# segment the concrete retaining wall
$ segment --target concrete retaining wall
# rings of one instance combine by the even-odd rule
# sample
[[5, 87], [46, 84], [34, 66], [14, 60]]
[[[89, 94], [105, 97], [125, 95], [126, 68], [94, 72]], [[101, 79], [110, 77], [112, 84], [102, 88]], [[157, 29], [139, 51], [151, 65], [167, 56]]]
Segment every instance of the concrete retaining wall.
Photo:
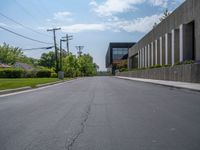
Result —
[[163, 80], [178, 81], [187, 82], [200, 83], [200, 64], [188, 64], [186, 65], [179, 65], [171, 67], [166, 67], [149, 69], [133, 71], [123, 72], [119, 72], [115, 74], [118, 76], [132, 77], [139, 78], [154, 79], [159, 80]]

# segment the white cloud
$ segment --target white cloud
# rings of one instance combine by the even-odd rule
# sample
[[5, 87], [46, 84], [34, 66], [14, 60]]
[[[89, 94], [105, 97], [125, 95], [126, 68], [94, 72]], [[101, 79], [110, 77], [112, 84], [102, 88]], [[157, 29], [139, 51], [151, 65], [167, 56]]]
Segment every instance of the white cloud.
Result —
[[65, 11], [63, 12], [58, 12], [54, 13], [54, 19], [57, 20], [65, 20], [70, 18], [72, 14], [73, 13]]
[[89, 4], [92, 6], [98, 6], [97, 2], [94, 0], [92, 0]]
[[128, 32], [140, 32], [144, 33], [149, 31], [152, 29], [155, 22], [159, 23], [159, 18], [163, 15], [161, 14], [154, 14], [156, 15], [148, 16], [147, 16], [143, 18], [139, 18], [132, 20], [129, 21], [125, 20], [117, 20], [109, 22], [93, 24], [76, 24], [68, 26], [65, 26], [61, 27], [63, 32], [70, 33], [75, 33], [87, 31], [103, 31], [110, 30], [114, 32], [119, 32], [123, 31]]
[[93, 10], [99, 14], [101, 16], [110, 16], [116, 13], [121, 13], [127, 11], [131, 9], [134, 9], [133, 5], [139, 4], [144, 2], [146, 0], [107, 0], [104, 2], [100, 4], [96, 4], [98, 3], [94, 0], [90, 2], [90, 5], [94, 7], [94, 9]]
[[135, 10], [136, 9], [136, 5], [138, 5], [146, 2], [152, 5], [153, 6], [167, 7], [168, 1], [170, 0], [105, 0], [105, 2], [99, 4], [94, 0], [92, 0], [90, 3], [90, 4], [93, 8], [93, 12], [94, 10], [98, 15], [103, 16], [111, 16], [117, 13], [123, 13], [131, 10]]
[[147, 16], [143, 18], [138, 18], [134, 20], [130, 21], [123, 21], [116, 23], [118, 24], [117, 27], [119, 27], [120, 30], [123, 30], [127, 32], [142, 32], [144, 33], [150, 31], [152, 29], [155, 22], [157, 23], [159, 22], [159, 18], [163, 15], [161, 14], [157, 15], [156, 13], [156, 15], [148, 16]]
[[167, 7], [168, 1], [169, 0], [149, 0], [150, 3], [154, 6], [156, 6]]
[[70, 33], [76, 33], [84, 31], [104, 31], [106, 28], [107, 27], [103, 24], [76, 24], [68, 26], [63, 26], [61, 27], [63, 32]]
[[72, 13], [67, 11], [62, 11], [64, 12], [58, 12], [54, 13], [52, 18], [47, 18], [46, 21], [54, 26], [57, 25], [59, 25], [63, 23], [70, 22], [74, 21], [74, 18], [72, 16], [73, 14]]

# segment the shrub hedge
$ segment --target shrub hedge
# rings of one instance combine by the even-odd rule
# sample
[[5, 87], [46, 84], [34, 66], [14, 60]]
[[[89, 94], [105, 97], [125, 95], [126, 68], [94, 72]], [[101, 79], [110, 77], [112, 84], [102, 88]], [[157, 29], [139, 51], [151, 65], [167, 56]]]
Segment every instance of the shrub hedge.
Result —
[[0, 78], [33, 78], [38, 77], [40, 78], [51, 77], [51, 75], [53, 72], [51, 70], [47, 69], [36, 70], [32, 70], [26, 71], [22, 69], [10, 68], [0, 68]]
[[23, 77], [23, 76], [25, 72], [25, 71], [21, 69], [17, 69], [10, 68], [6, 69], [0, 69], [0, 78], [19, 78]]
[[51, 73], [51, 78], [57, 78], [58, 77], [57, 73], [53, 72], [55, 73]]
[[36, 74], [36, 77], [41, 78], [47, 78], [51, 77], [51, 70], [44, 69], [46, 70], [38, 70]]

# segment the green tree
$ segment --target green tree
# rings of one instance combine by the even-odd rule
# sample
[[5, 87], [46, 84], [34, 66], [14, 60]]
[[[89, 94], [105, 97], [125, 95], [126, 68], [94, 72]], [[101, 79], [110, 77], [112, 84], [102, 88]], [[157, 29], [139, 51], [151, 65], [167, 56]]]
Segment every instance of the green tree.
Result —
[[96, 75], [98, 67], [94, 62], [93, 64], [93, 60], [92, 56], [91, 56], [88, 54], [83, 54], [85, 55], [80, 55], [82, 56], [78, 57], [79, 69], [81, 73], [81, 76], [91, 76]]
[[28, 57], [24, 55], [22, 50], [21, 49], [17, 47], [13, 47], [5, 43], [2, 45], [0, 45], [0, 62], [12, 65], [13, 64], [16, 62], [20, 62], [25, 63], [36, 66], [38, 64], [38, 60], [33, 58]]
[[38, 59], [33, 58], [25, 56], [24, 54], [23, 57], [21, 57], [18, 61], [23, 63], [30, 64], [34, 66], [37, 66], [38, 64]]
[[20, 48], [16, 47], [9, 46], [9, 45], [5, 43], [2, 45], [0, 45], [0, 61], [3, 63], [9, 64], [13, 64], [17, 61], [21, 60], [24, 56], [23, 57], [23, 53]]
[[55, 68], [55, 53], [51, 51], [48, 53], [44, 53], [42, 54], [40, 59], [39, 60], [38, 64], [41, 66], [47, 67], [50, 68]]
[[65, 76], [68, 77], [76, 77], [80, 75], [79, 66], [78, 61], [75, 55], [70, 54], [68, 55], [64, 58], [63, 71], [65, 72]]

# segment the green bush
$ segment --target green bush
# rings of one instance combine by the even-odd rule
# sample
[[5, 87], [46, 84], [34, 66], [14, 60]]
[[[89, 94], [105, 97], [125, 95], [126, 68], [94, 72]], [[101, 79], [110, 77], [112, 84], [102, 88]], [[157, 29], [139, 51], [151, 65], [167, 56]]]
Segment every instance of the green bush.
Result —
[[128, 71], [128, 68], [121, 68], [120, 67], [119, 72], [124, 72]]
[[27, 78], [35, 78], [37, 73], [37, 70], [36, 69], [32, 69], [34, 70], [25, 71], [24, 77]]
[[166, 64], [161, 67], [170, 67], [172, 65], [168, 64]]
[[19, 78], [24, 77], [25, 71], [21, 69], [10, 68], [6, 68], [4, 69], [0, 69], [0, 78]]
[[152, 66], [151, 65], [150, 69], [155, 68], [159, 68], [163, 67], [159, 64], [156, 65]]
[[194, 64], [196, 62], [193, 60], [187, 60], [182, 63], [186, 64]]
[[57, 78], [58, 77], [57, 73], [51, 73], [51, 78]]
[[38, 70], [35, 69], [27, 71], [22, 69], [12, 68], [0, 68], [0, 78], [23, 78], [21, 77], [26, 78], [34, 78], [38, 77], [41, 78], [45, 77], [43, 78], [48, 77], [55, 77], [53, 78], [57, 77], [57, 74], [48, 69], [44, 69]]
[[43, 78], [47, 77], [51, 77], [51, 70], [45, 69], [41, 70], [38, 70], [36, 74], [36, 77]]
[[186, 60], [182, 62], [178, 62], [174, 64], [176, 66], [177, 65], [190, 64], [194, 64], [196, 62], [193, 60]]

